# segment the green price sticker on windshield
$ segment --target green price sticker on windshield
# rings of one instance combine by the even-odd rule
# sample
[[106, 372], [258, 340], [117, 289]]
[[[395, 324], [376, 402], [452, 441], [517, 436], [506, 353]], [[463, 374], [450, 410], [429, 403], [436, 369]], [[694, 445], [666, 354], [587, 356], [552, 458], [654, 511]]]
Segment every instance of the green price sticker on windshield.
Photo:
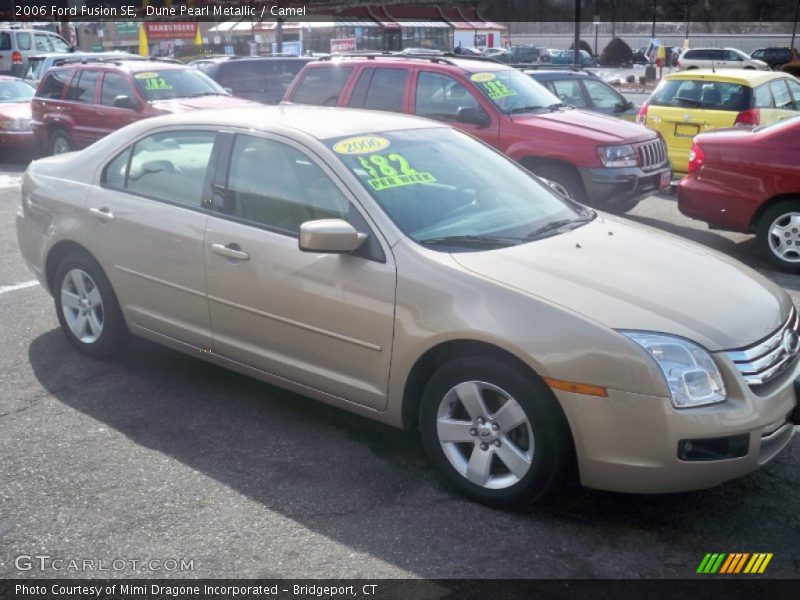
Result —
[[358, 161], [370, 178], [366, 181], [374, 190], [379, 191], [404, 186], [437, 182], [436, 178], [429, 172], [418, 170], [411, 166], [408, 160], [400, 154], [392, 153], [387, 156], [373, 153], [370, 157], [359, 156]]
[[172, 86], [163, 78], [155, 77], [154, 78], [150, 78], [145, 81], [145, 90], [149, 91], [166, 90], [173, 90]]
[[500, 81], [495, 79], [490, 81], [481, 82], [480, 84], [486, 92], [491, 100], [497, 100], [503, 98], [517, 95], [517, 92]]

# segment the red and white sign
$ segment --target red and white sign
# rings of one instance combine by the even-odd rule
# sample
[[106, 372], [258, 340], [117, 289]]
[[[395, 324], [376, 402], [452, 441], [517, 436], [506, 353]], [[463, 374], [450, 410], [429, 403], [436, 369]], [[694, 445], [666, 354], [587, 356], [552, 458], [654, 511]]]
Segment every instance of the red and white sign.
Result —
[[195, 38], [199, 24], [196, 22], [144, 22], [145, 31], [149, 40], [180, 39], [191, 39]]
[[349, 52], [353, 52], [356, 51], [356, 38], [345, 38], [341, 39], [330, 39], [331, 53], [333, 54]]

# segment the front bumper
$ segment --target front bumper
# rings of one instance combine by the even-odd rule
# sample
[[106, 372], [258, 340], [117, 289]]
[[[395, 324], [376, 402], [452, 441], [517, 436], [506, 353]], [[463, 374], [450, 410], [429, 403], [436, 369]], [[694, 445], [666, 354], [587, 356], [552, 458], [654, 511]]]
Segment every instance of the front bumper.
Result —
[[0, 149], [29, 150], [35, 148], [35, 138], [32, 130], [24, 131], [20, 131], [0, 130]]
[[633, 208], [643, 198], [651, 194], [667, 188], [671, 178], [671, 171], [669, 163], [652, 170], [645, 171], [638, 167], [616, 168], [578, 168], [587, 195], [588, 203], [595, 208], [619, 211]]
[[[588, 487], [619, 492], [642, 493], [678, 492], [709, 488], [754, 471], [773, 459], [790, 441], [800, 420], [795, 382], [800, 375], [800, 361], [757, 393], [743, 383], [728, 359], [719, 354], [717, 358], [724, 376], [729, 396], [725, 403], [713, 406], [679, 410], [673, 408], [669, 399], [608, 389], [607, 398], [555, 391], [569, 421], [575, 444], [581, 483]], [[679, 455], [687, 440], [718, 440], [729, 438], [741, 442], [746, 435], [745, 444], [737, 444], [736, 458], [682, 459]]]

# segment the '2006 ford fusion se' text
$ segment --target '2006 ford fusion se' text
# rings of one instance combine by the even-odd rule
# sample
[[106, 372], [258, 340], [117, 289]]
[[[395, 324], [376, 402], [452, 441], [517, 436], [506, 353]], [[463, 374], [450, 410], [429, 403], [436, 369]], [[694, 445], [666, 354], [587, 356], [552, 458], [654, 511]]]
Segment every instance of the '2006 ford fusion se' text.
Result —
[[131, 333], [394, 426], [420, 429], [427, 453], [446, 481], [472, 498], [499, 507], [534, 502], [575, 471], [585, 486], [629, 492], [668, 492], [709, 487], [756, 470], [788, 445], [798, 419], [794, 382], [798, 374], [798, 316], [786, 292], [732, 259], [681, 239], [592, 210], [561, 197], [519, 165], [464, 133], [425, 119], [371, 111], [294, 106], [200, 112], [147, 119], [117, 131], [84, 150], [33, 162], [24, 177], [17, 223], [20, 249], [28, 266], [54, 297], [57, 316], [67, 339], [91, 358], [111, 355]]

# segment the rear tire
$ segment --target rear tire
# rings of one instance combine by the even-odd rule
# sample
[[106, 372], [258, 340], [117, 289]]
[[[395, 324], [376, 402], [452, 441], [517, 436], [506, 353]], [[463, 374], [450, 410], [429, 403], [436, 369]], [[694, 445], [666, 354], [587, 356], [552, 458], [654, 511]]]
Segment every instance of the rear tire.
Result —
[[471, 499], [498, 508], [527, 507], [540, 500], [571, 474], [572, 443], [565, 415], [550, 389], [538, 378], [495, 359], [475, 357], [454, 359], [438, 368], [425, 387], [420, 408], [420, 430], [427, 454], [447, 484]]
[[48, 149], [51, 155], [56, 155], [66, 153], [75, 150], [75, 146], [70, 135], [64, 129], [56, 129], [51, 133], [48, 145]]
[[52, 287], [57, 317], [62, 330], [70, 343], [81, 353], [92, 358], [105, 358], [115, 355], [123, 346], [129, 336], [120, 307], [111, 285], [101, 267], [90, 257], [83, 253], [73, 253], [64, 258], [57, 268]]
[[800, 273], [800, 197], [782, 201], [772, 206], [761, 215], [757, 225], [757, 243], [762, 254], [774, 267], [783, 271], [797, 274]]

